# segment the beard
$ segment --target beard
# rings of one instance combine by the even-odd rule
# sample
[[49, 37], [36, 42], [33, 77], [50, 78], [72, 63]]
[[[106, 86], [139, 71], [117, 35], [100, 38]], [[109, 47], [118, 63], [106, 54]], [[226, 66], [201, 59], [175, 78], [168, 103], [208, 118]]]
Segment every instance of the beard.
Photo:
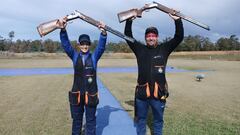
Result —
[[153, 49], [157, 47], [157, 45], [154, 41], [150, 41], [148, 45], [147, 43], [147, 47], [150, 49]]

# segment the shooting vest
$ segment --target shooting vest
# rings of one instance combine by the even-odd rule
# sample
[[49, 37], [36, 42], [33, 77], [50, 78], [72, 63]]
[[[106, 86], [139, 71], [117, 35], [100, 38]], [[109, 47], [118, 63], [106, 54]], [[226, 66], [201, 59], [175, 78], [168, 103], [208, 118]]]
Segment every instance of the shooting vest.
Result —
[[90, 94], [96, 93], [97, 91], [96, 73], [96, 70], [93, 65], [93, 61], [91, 56], [93, 55], [89, 54], [86, 59], [84, 64], [82, 60], [82, 56], [80, 54], [79, 57], [78, 56], [77, 61], [74, 67], [74, 80], [72, 90], [72, 92], [80, 91], [81, 93], [82, 94], [86, 92], [86, 91]]
[[138, 71], [140, 75], [138, 77], [138, 83], [137, 87], [138, 93], [136, 94], [140, 94], [136, 97], [143, 97], [144, 100], [144, 96], [143, 96], [145, 93], [141, 93], [141, 89], [146, 89], [147, 93], [146, 91], [146, 96], [150, 98], [160, 98], [162, 97], [158, 95], [160, 91], [160, 95], [165, 95], [165, 91], [166, 93], [168, 89], [168, 87], [165, 75], [166, 65], [167, 60], [168, 56], [163, 51], [160, 47], [155, 49], [150, 49], [144, 48], [144, 51], [138, 55], [137, 56], [139, 69], [138, 67]]
[[152, 75], [150, 82], [153, 90], [153, 92], [155, 88], [156, 90], [157, 84], [161, 89], [168, 90], [168, 87], [165, 75], [166, 65], [166, 58], [164, 59], [162, 55], [156, 55], [152, 57], [152, 58], [151, 64], [152, 62], [151, 70], [151, 77]]

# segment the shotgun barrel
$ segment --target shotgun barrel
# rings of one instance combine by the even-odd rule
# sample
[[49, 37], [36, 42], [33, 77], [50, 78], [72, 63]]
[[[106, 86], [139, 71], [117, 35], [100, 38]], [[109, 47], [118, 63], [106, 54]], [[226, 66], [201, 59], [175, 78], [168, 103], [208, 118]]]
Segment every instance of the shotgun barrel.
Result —
[[195, 20], [190, 17], [186, 16], [183, 14], [179, 12], [177, 12], [174, 10], [167, 7], [156, 2], [153, 2], [153, 3], [158, 5], [155, 7], [161, 11], [166, 12], [164, 13], [169, 13], [173, 15], [175, 15], [182, 18], [183, 19], [194, 24], [207, 30], [210, 30], [210, 27], [207, 25]]
[[[118, 31], [114, 29], [109, 26], [105, 25], [106, 26], [102, 29], [106, 29], [104, 30], [108, 31], [113, 34], [119, 37], [129, 41], [132, 42], [136, 41], [135, 40], [134, 38], [129, 37]], [[75, 13], [76, 11], [79, 15], [79, 18], [97, 27], [98, 27], [98, 25], [100, 22], [88, 16], [87, 16], [76, 10]]]

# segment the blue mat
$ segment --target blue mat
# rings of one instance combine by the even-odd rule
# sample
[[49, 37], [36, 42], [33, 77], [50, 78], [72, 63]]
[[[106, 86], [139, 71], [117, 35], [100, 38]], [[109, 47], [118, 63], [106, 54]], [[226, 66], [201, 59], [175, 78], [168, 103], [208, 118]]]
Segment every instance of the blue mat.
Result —
[[136, 135], [136, 129], [135, 129], [133, 120], [128, 114], [121, 106], [119, 102], [117, 100], [109, 91], [98, 78], [98, 85], [100, 97], [100, 104], [98, 105], [97, 112], [97, 135]]
[[[63, 74], [73, 74], [73, 68], [16, 68], [10, 69], [12, 68], [6, 69], [8, 68], [4, 68], [0, 69], [0, 76], [21, 76], [38, 75], [47, 75], [52, 74], [56, 75]], [[116, 67], [112, 68], [98, 68], [98, 71], [96, 72], [103, 73], [133, 73], [138, 71], [137, 67]], [[167, 66], [166, 68], [166, 72], [189, 72], [189, 70], [179, 69], [173, 67], [169, 67]]]

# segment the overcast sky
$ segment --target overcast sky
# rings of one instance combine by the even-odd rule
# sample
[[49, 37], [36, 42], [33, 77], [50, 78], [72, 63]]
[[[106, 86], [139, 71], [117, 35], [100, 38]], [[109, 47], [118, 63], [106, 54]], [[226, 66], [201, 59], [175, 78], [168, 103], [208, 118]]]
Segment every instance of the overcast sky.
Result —
[[[7, 38], [10, 31], [15, 31], [15, 39], [22, 39], [29, 40], [41, 39], [37, 31], [36, 27], [41, 23], [62, 17], [73, 12], [76, 9], [85, 14], [91, 17], [104, 22], [109, 26], [119, 31], [123, 32], [125, 23], [118, 23], [117, 13], [133, 8], [141, 8], [146, 3], [151, 3], [153, 0], [78, 0], [2, 0], [0, 11], [0, 36]], [[211, 31], [208, 31], [183, 20], [185, 35], [199, 35], [210, 38], [214, 42], [220, 37], [228, 37], [233, 34], [234, 34], [240, 37], [240, 19], [239, 10], [240, 0], [154, 0], [157, 2], [174, 9], [178, 10], [182, 13], [210, 26]], [[136, 39], [144, 41], [144, 32], [147, 27], [154, 26], [158, 28], [159, 32], [160, 40], [164, 38], [173, 36], [175, 27], [171, 18], [166, 14], [156, 9], [153, 9], [148, 12], [144, 12], [142, 18], [137, 18], [133, 24], [133, 34]], [[97, 28], [79, 19], [80, 20], [75, 20], [66, 27], [71, 40], [76, 40], [80, 34], [85, 33], [89, 34], [93, 40], [98, 38], [100, 32]], [[59, 40], [59, 30], [57, 30], [42, 38], [45, 39], [49, 38], [55, 40]], [[109, 33], [108, 42], [124, 41], [123, 40]]]

